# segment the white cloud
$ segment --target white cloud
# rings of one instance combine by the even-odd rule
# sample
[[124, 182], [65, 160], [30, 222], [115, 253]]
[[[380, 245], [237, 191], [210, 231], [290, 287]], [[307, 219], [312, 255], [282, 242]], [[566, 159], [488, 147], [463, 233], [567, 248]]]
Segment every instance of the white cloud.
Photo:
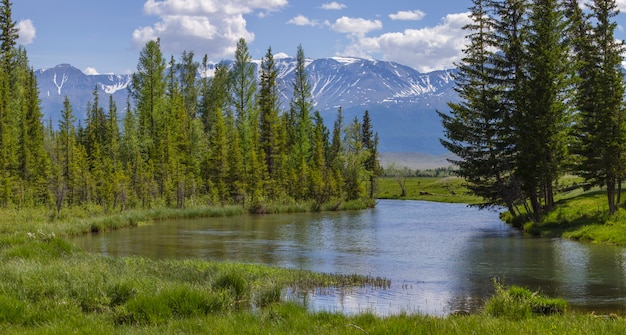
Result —
[[411, 66], [423, 72], [453, 67], [455, 63], [461, 60], [466, 41], [465, 37], [466, 32], [461, 28], [471, 22], [468, 13], [448, 14], [439, 25], [420, 29], [408, 29], [403, 32], [386, 33], [376, 37], [352, 36], [352, 43], [343, 51], [344, 55], [376, 58], [380, 56], [385, 60], [393, 61]]
[[322, 9], [327, 10], [340, 10], [345, 8], [348, 7], [344, 4], [336, 2], [332, 2], [330, 3], [326, 3], [321, 6]]
[[32, 43], [36, 37], [36, 29], [31, 19], [26, 19], [18, 22], [17, 27], [19, 31], [19, 37], [16, 43], [23, 45], [27, 45]]
[[311, 20], [306, 17], [302, 15], [298, 15], [287, 22], [288, 24], [292, 24], [300, 26], [317, 26], [318, 22], [315, 20]]
[[177, 53], [184, 51], [192, 51], [199, 55], [207, 54], [210, 59], [219, 60], [233, 57], [238, 39], [243, 38], [249, 43], [254, 40], [255, 34], [247, 30], [247, 22], [244, 15], [257, 13], [262, 16], [270, 12], [277, 11], [288, 4], [288, 0], [146, 0], [144, 4], [144, 14], [159, 17], [159, 21], [153, 25], [136, 29], [132, 35], [132, 40], [135, 47], [141, 49], [148, 41], [160, 38], [162, 52]]
[[426, 14], [422, 11], [418, 10], [415, 10], [411, 11], [400, 11], [394, 14], [390, 14], [389, 17], [393, 20], [408, 20], [417, 21], [422, 19], [425, 15]]
[[342, 33], [355, 34], [365, 34], [369, 32], [374, 30], [378, 30], [382, 28], [382, 23], [378, 20], [369, 20], [361, 18], [352, 18], [344, 16], [336, 20], [337, 21], [330, 27], [335, 31]]
[[98, 75], [99, 73], [96, 68], [92, 67], [87, 67], [84, 71], [83, 69], [83, 73], [87, 75]]

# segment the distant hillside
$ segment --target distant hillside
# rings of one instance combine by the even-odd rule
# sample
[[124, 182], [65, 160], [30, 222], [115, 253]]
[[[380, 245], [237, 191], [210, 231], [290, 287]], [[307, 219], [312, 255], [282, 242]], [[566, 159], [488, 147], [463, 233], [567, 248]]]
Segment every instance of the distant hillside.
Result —
[[[370, 113], [375, 130], [379, 133], [380, 141], [379, 148], [380, 152], [422, 152], [434, 155], [446, 154], [446, 150], [438, 143], [442, 133], [442, 126], [435, 110], [447, 111], [447, 101], [457, 101], [458, 97], [454, 89], [453, 70], [421, 73], [409, 67], [390, 62], [353, 58], [336, 57], [308, 60], [306, 66], [316, 104], [315, 108], [320, 111], [327, 125], [331, 127], [336, 117], [337, 110], [341, 105], [346, 123], [361, 115], [367, 109]], [[110, 94], [114, 98], [121, 113], [126, 106], [131, 75], [87, 75], [68, 64], [62, 64], [53, 68], [36, 70], [45, 119], [57, 124], [65, 95], [69, 97], [77, 118], [84, 118], [87, 103], [93, 100], [93, 91], [97, 87], [100, 92], [101, 103], [107, 106]], [[276, 59], [283, 110], [287, 110], [292, 94], [292, 86], [296, 61], [292, 58]], [[215, 64], [208, 69], [203, 69], [198, 75], [212, 75]]]

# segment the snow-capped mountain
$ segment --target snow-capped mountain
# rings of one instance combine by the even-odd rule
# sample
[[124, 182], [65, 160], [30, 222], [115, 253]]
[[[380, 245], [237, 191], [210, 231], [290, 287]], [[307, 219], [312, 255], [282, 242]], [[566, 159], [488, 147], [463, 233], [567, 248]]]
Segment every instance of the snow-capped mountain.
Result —
[[[355, 116], [360, 118], [365, 110], [369, 111], [375, 128], [380, 138], [380, 151], [418, 151], [434, 154], [444, 154], [445, 150], [439, 143], [443, 128], [435, 110], [447, 111], [447, 102], [457, 100], [458, 96], [454, 90], [453, 70], [420, 73], [412, 68], [392, 62], [342, 57], [319, 59], [308, 59], [306, 68], [317, 110], [321, 112], [328, 126], [332, 127], [338, 107], [342, 107], [345, 123], [350, 122]], [[106, 110], [110, 95], [115, 100], [119, 111], [123, 112], [128, 98], [128, 87], [132, 79], [132, 75], [87, 75], [67, 63], [51, 68], [36, 71], [45, 120], [51, 120], [56, 127], [65, 96], [69, 98], [77, 118], [83, 118], [88, 103], [93, 101], [93, 93], [97, 86], [100, 97], [100, 103]], [[287, 110], [293, 91], [292, 86], [296, 63], [294, 58], [275, 58], [283, 109]], [[202, 71], [212, 76], [213, 68]]]

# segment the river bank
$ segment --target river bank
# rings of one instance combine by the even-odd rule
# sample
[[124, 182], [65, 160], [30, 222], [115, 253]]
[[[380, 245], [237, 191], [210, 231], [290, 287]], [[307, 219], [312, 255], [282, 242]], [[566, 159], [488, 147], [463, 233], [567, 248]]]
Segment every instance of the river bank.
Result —
[[[506, 222], [533, 236], [564, 238], [583, 242], [602, 243], [622, 246], [626, 246], [626, 214], [622, 204], [622, 210], [613, 215], [609, 215], [605, 192], [597, 187], [586, 191], [579, 187], [567, 190], [558, 194], [555, 208], [545, 216], [541, 222], [521, 222], [513, 218], [507, 213], [502, 213], [502, 219]], [[378, 198], [385, 199], [418, 200], [456, 203], [475, 204], [480, 203], [480, 198], [468, 194], [463, 179], [456, 177], [411, 177], [404, 179], [405, 195], [401, 197], [401, 180], [391, 177], [387, 177], [379, 179], [379, 187]], [[564, 182], [571, 184], [579, 180], [569, 176]], [[622, 199], [626, 199], [626, 190], [622, 194]]]
[[66, 237], [88, 231], [102, 231], [128, 226], [147, 224], [151, 220], [180, 217], [193, 217], [244, 214], [240, 209], [225, 208], [220, 210], [203, 208], [183, 211], [165, 209], [119, 213], [106, 216], [95, 215], [99, 209], [83, 209], [64, 213], [61, 219], [50, 220], [48, 210], [0, 210], [0, 334], [57, 334], [75, 332], [90, 334], [126, 333], [131, 334], [166, 333], [214, 333], [237, 334], [244, 333], [309, 334], [446, 333], [473, 332], [486, 334], [551, 333], [591, 333], [623, 333], [626, 329], [623, 319], [615, 314], [604, 317], [570, 312], [553, 316], [532, 316], [532, 322], [492, 316], [484, 312], [468, 315], [453, 315], [446, 317], [404, 314], [382, 317], [366, 312], [357, 315], [323, 312], [311, 312], [303, 305], [281, 300], [280, 291], [286, 287], [342, 287], [354, 285], [387, 285], [384, 278], [361, 276], [340, 276], [256, 265], [198, 260], [155, 260], [139, 257], [106, 257], [86, 253], [70, 242]]

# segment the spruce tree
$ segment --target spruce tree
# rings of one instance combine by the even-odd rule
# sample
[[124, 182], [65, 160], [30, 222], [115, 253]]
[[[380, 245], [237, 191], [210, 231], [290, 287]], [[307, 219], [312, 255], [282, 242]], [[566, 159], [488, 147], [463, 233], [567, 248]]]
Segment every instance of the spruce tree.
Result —
[[574, 0], [570, 5], [571, 15], [575, 33], [574, 38], [574, 49], [578, 57], [577, 70], [580, 79], [577, 83], [576, 104], [578, 111], [575, 127], [576, 145], [574, 146], [578, 161], [577, 171], [592, 186], [606, 186], [607, 200], [610, 213], [614, 213], [618, 209], [621, 190], [620, 185], [624, 175], [624, 163], [626, 132], [626, 117], [624, 113], [624, 81], [621, 63], [625, 49], [622, 41], [617, 41], [614, 35], [617, 24], [613, 19], [619, 12], [615, 0], [595, 0], [589, 5], [591, 18], [586, 20]]
[[448, 104], [451, 110], [450, 114], [439, 113], [443, 123], [445, 139], [441, 140], [442, 145], [461, 159], [450, 161], [458, 166], [458, 174], [468, 182], [467, 186], [472, 193], [483, 198], [481, 208], [504, 205], [515, 215], [515, 198], [511, 196], [512, 166], [505, 151], [509, 147], [505, 141], [511, 136], [507, 127], [509, 110], [503, 104], [505, 97], [501, 89], [502, 75], [498, 67], [494, 64], [496, 60], [494, 51], [498, 45], [497, 32], [497, 23], [494, 18], [496, 9], [492, 1], [474, 0], [470, 16], [473, 22], [463, 28], [468, 31], [468, 44], [464, 52], [464, 57], [458, 66], [459, 70], [455, 77], [457, 85], [456, 89], [462, 102]]
[[12, 18], [12, 4], [10, 0], [2, 0], [0, 11], [0, 49], [3, 66], [8, 71], [12, 65], [13, 54], [14, 48], [17, 43], [17, 39], [19, 38], [19, 31], [15, 21]]
[[281, 176], [283, 149], [283, 144], [281, 140], [280, 133], [281, 124], [279, 114], [279, 101], [277, 81], [277, 72], [271, 48], [269, 48], [261, 63], [260, 86], [258, 100], [260, 119], [260, 147], [265, 166], [269, 179], [268, 183], [269, 193], [271, 197], [276, 197], [279, 192], [278, 187], [279, 187], [278, 180]]
[[290, 103], [290, 117], [292, 125], [290, 127], [294, 133], [288, 135], [292, 138], [290, 163], [291, 169], [291, 175], [296, 178], [292, 182], [294, 186], [294, 196], [298, 199], [305, 199], [308, 195], [307, 187], [309, 175], [311, 152], [311, 136], [313, 132], [311, 116], [313, 105], [313, 99], [311, 89], [306, 70], [306, 61], [303, 48], [299, 45], [297, 51], [295, 74], [293, 85], [293, 97]]
[[140, 54], [137, 70], [133, 75], [131, 95], [134, 100], [137, 111], [137, 132], [139, 148], [142, 157], [140, 177], [136, 184], [139, 188], [138, 192], [144, 206], [163, 192], [166, 179], [164, 167], [165, 163], [164, 148], [165, 142], [163, 136], [166, 127], [165, 108], [166, 98], [165, 62], [160, 47], [160, 40], [147, 42]]
[[255, 133], [258, 132], [258, 115], [255, 98], [257, 86], [255, 71], [255, 66], [249, 53], [246, 41], [242, 37], [237, 44], [235, 55], [235, 62], [231, 71], [231, 105], [234, 111], [236, 129], [239, 137], [238, 142], [239, 146], [230, 148], [233, 150], [241, 149], [242, 169], [241, 189], [244, 203], [247, 196], [252, 194], [259, 178], [255, 170], [259, 165], [257, 153], [256, 149], [258, 145], [253, 138]]
[[378, 134], [374, 133], [371, 119], [368, 110], [366, 110], [363, 116], [363, 120], [361, 129], [362, 131], [361, 137], [364, 149], [368, 152], [368, 156], [364, 163], [369, 175], [369, 183], [367, 192], [370, 199], [374, 199], [377, 177], [381, 175], [382, 171], [378, 158]]
[[568, 62], [567, 27], [561, 2], [556, 0], [535, 0], [532, 5], [532, 11], [529, 21], [524, 72], [524, 76], [517, 99], [518, 112], [515, 116], [517, 159], [516, 164], [516, 174], [519, 178], [522, 190], [530, 202], [533, 220], [541, 220], [543, 209], [550, 210], [554, 204], [554, 185], [563, 172], [563, 165], [567, 158], [567, 130], [570, 122], [566, 103], [567, 99], [567, 90], [570, 84], [568, 72], [570, 67]]

